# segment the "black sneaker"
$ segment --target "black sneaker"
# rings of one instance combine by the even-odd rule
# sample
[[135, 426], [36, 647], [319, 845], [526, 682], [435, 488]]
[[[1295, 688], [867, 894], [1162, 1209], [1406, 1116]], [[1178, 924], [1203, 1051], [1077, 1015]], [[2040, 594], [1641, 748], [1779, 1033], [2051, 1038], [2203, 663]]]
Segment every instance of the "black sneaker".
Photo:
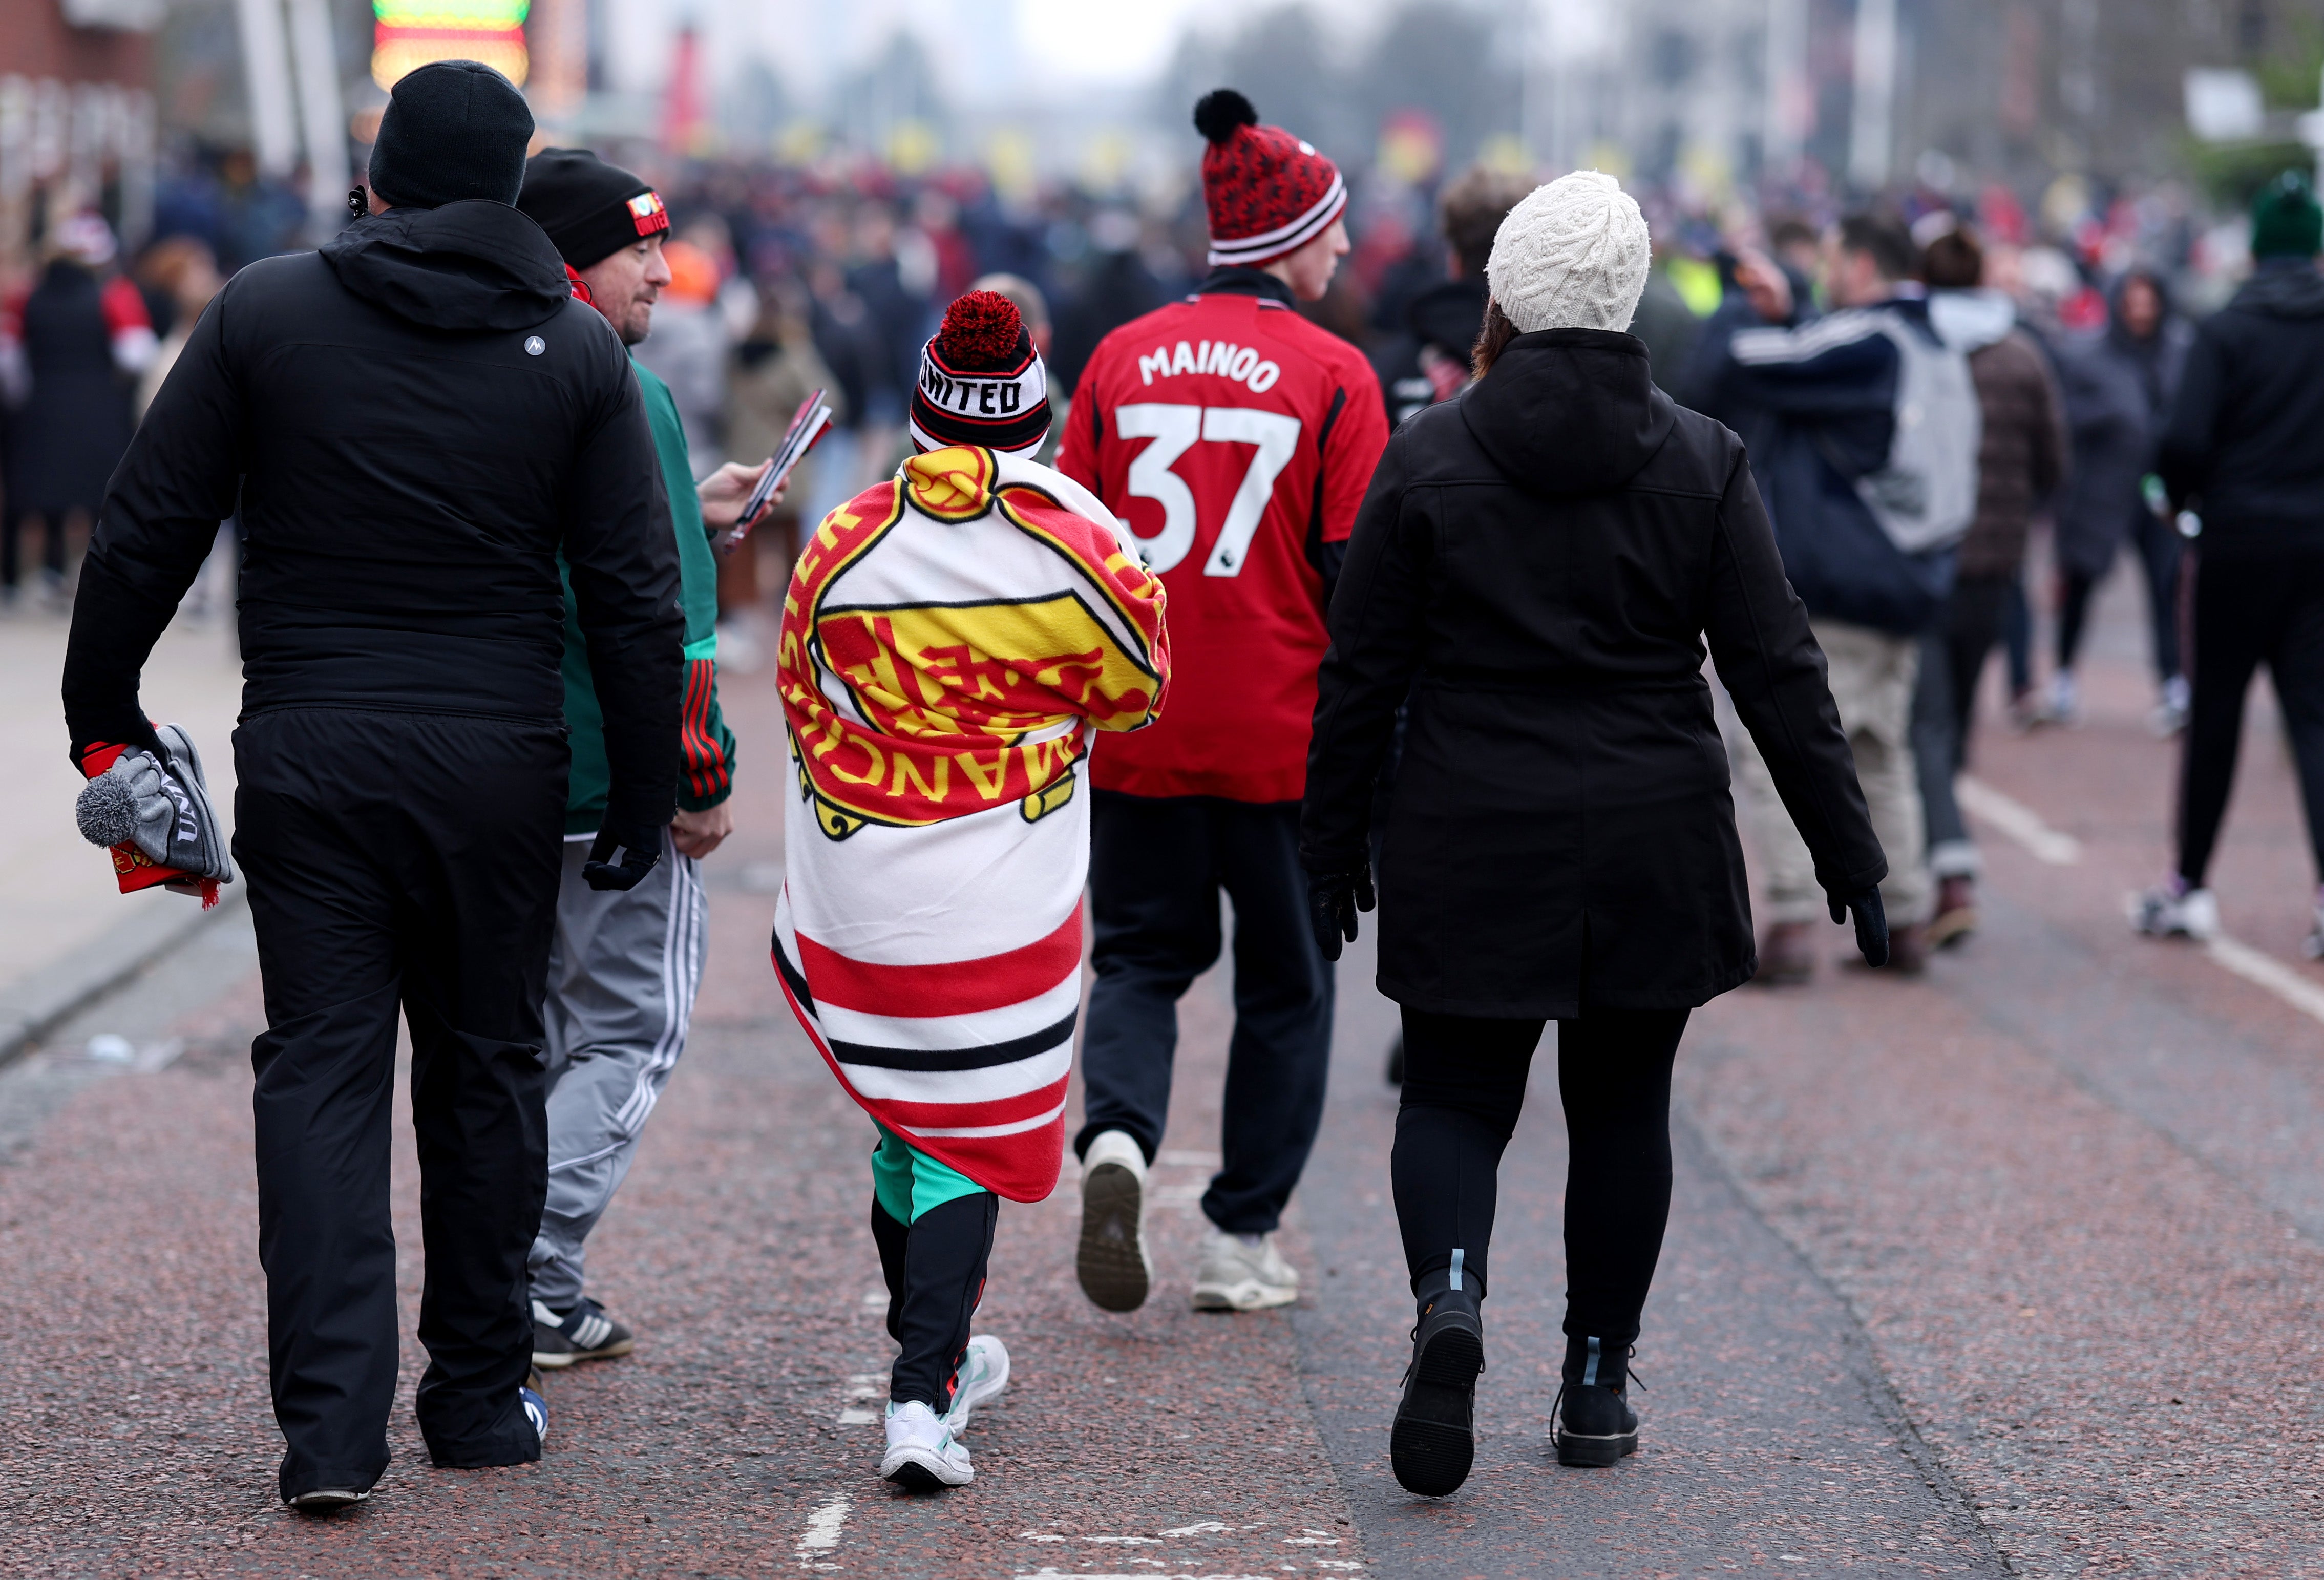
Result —
[[633, 1332], [605, 1315], [595, 1301], [585, 1298], [562, 1317], [537, 1299], [532, 1302], [535, 1333], [533, 1362], [538, 1368], [560, 1369], [579, 1362], [615, 1357], [630, 1354], [634, 1348]]
[[1414, 1331], [1414, 1352], [1390, 1437], [1391, 1464], [1397, 1481], [1406, 1491], [1424, 1496], [1444, 1496], [1459, 1489], [1471, 1471], [1474, 1449], [1473, 1406], [1477, 1375], [1483, 1370], [1480, 1317], [1472, 1299], [1450, 1295], [1432, 1300]]
[[1630, 1345], [1607, 1349], [1599, 1338], [1570, 1339], [1564, 1381], [1554, 1409], [1557, 1455], [1560, 1465], [1577, 1467], [1609, 1467], [1637, 1449], [1638, 1418], [1627, 1403]]

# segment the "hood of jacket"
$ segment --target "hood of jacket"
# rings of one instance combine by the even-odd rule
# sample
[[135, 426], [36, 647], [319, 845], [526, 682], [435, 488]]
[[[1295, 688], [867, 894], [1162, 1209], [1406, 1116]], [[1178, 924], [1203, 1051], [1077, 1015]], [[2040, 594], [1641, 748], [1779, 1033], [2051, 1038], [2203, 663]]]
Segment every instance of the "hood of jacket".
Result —
[[2004, 339], [2015, 323], [2015, 309], [2010, 299], [2001, 291], [1987, 290], [1933, 290], [1926, 300], [1929, 322], [1938, 337], [1949, 347], [1967, 355]]
[[1625, 332], [1558, 328], [1519, 335], [1508, 342], [1486, 375], [1458, 396], [1458, 407], [1467, 429], [1501, 472], [1530, 493], [1565, 495], [1601, 493], [1624, 485], [1651, 461], [1676, 425], [1675, 406], [1652, 383], [1645, 342]]
[[1433, 345], [1467, 363], [1483, 322], [1489, 287], [1482, 278], [1444, 281], [1426, 288], [1413, 299], [1406, 310], [1406, 323], [1413, 334], [1425, 345]]
[[2324, 275], [2306, 260], [2289, 260], [2278, 266], [2263, 265], [2236, 293], [2228, 304], [2229, 308], [2282, 319], [2309, 319], [2324, 317]]
[[571, 296], [563, 260], [539, 225], [510, 205], [473, 199], [430, 209], [401, 208], [358, 220], [321, 248], [320, 256], [348, 291], [401, 319], [432, 328], [456, 330], [511, 330], [538, 326], [559, 311]]

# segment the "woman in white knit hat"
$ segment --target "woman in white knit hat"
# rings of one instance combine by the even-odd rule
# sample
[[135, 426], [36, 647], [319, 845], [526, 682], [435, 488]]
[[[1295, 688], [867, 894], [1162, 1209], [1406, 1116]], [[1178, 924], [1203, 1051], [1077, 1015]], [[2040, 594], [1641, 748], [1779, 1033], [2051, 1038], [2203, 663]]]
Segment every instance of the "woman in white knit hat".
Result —
[[1645, 345], [1627, 332], [1649, 266], [1647, 226], [1612, 177], [1580, 171], [1533, 191], [1499, 227], [1488, 270], [1489, 300], [1471, 388], [1406, 421], [1389, 442], [1355, 527], [1322, 669], [1301, 836], [1318, 934], [1333, 957], [1373, 899], [1366, 845], [1372, 793], [1398, 703], [1409, 698], [1409, 726], [1381, 856], [1379, 987], [1401, 1005], [1407, 1061], [1392, 1165], [1395, 1197], [1420, 1318], [1390, 1446], [1397, 1476], [1409, 1491], [1450, 1493], [1469, 1474], [1497, 1166], [1523, 1102], [1528, 1066], [1546, 1021], [1558, 1021], [1558, 1078], [1572, 1146], [1566, 1200], [1567, 1354], [1554, 1429], [1562, 1464], [1610, 1465], [1637, 1446], [1626, 1381], [1670, 1203], [1668, 1095], [1673, 1060], [1691, 1009], [1748, 979], [1756, 967], [1745, 873], [1703, 661], [1706, 645], [1809, 845], [1837, 917], [1851, 908], [1868, 962], [1887, 955], [1876, 884], [1886, 871], [1803, 609], [1790, 589], [1739, 439], [1652, 386]]

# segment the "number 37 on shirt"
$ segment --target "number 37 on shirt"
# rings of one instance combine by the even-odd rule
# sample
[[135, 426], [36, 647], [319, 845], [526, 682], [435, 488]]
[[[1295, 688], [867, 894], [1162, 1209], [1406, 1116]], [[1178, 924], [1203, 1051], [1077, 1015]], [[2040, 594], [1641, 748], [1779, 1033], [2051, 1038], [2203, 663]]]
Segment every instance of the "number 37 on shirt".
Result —
[[1238, 407], [1142, 402], [1118, 406], [1112, 411], [1120, 440], [1152, 439], [1130, 463], [1124, 485], [1128, 494], [1154, 501], [1162, 509], [1164, 522], [1160, 534], [1139, 540], [1152, 572], [1167, 573], [1184, 560], [1197, 537], [1197, 508], [1193, 491], [1172, 467], [1199, 442], [1250, 445], [1250, 458], [1203, 571], [1208, 577], [1239, 576], [1279, 476], [1296, 454], [1303, 425], [1298, 418], [1280, 412]]

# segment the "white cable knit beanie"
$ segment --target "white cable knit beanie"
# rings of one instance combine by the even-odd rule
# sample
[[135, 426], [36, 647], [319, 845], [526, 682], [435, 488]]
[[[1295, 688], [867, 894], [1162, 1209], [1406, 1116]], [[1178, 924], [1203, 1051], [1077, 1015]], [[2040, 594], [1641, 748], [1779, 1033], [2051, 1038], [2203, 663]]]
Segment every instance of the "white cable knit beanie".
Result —
[[1637, 206], [1613, 177], [1596, 171], [1577, 171], [1535, 189], [1508, 214], [1496, 236], [1486, 272], [1491, 294], [1520, 333], [1559, 328], [1627, 330], [1642, 295], [1650, 263], [1649, 229]]

